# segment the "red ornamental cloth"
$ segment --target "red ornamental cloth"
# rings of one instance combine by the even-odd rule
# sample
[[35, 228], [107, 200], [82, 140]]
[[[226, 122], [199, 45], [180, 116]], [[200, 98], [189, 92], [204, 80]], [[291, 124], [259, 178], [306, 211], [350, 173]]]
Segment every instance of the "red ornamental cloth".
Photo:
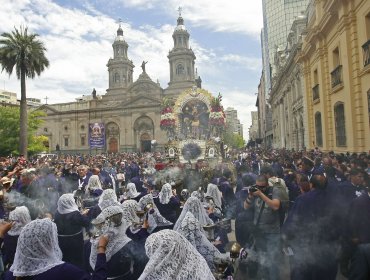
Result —
[[160, 125], [162, 127], [174, 127], [175, 125], [175, 120], [173, 119], [163, 119], [165, 120], [161, 120]]
[[172, 108], [168, 107], [166, 108], [164, 108], [161, 112], [162, 115], [165, 114], [174, 112], [172, 110]]

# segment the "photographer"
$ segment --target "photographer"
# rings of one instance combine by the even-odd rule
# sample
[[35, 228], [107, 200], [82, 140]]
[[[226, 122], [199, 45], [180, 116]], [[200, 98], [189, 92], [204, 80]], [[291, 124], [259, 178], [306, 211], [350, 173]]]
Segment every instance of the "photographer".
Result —
[[250, 187], [248, 196], [244, 202], [244, 209], [252, 209], [254, 213], [253, 222], [254, 227], [252, 234], [254, 241], [253, 246], [258, 256], [259, 267], [257, 274], [257, 279], [279, 279], [279, 262], [278, 264], [280, 249], [280, 217], [279, 210], [281, 206], [285, 202], [287, 195], [283, 188], [273, 186], [269, 186], [269, 182], [267, 176], [261, 175], [256, 178], [256, 185]]

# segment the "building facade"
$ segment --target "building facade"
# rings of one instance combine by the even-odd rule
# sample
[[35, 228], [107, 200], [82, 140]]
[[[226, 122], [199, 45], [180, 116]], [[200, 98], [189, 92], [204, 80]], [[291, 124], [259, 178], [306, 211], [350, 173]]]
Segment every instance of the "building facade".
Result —
[[0, 104], [12, 104], [16, 105], [17, 103], [17, 94], [15, 93], [3, 90], [1, 90], [0, 93]]
[[275, 53], [278, 49], [281, 50], [285, 48], [287, 38], [293, 21], [300, 13], [306, 10], [309, 0], [262, 0], [263, 8], [263, 19], [264, 27], [261, 33], [261, 39], [264, 75], [265, 79], [265, 90], [268, 94], [272, 85], [271, 79], [276, 74], [276, 70], [274, 61]]
[[307, 123], [308, 137], [307, 144], [308, 148], [318, 147], [325, 151], [348, 152], [368, 152], [370, 148], [369, 112], [370, 80], [370, 1], [364, 0], [351, 0], [345, 1], [333, 0], [327, 1], [318, 0], [311, 1], [307, 13], [307, 34], [303, 42], [302, 49], [298, 61], [301, 65], [304, 77], [305, 93], [304, 97], [307, 105]]
[[286, 47], [282, 50], [276, 51], [274, 59], [276, 74], [272, 80], [273, 84], [270, 95], [269, 104], [271, 103], [273, 132], [273, 148], [280, 148], [300, 150], [306, 148], [305, 126], [305, 122], [304, 118], [305, 114], [303, 94], [304, 89], [303, 84], [303, 76], [300, 65], [296, 63], [297, 57], [300, 52], [302, 43], [302, 36], [306, 27], [306, 16], [300, 15], [294, 20], [288, 35]]
[[256, 141], [258, 137], [258, 112], [256, 111], [251, 111], [252, 124], [251, 125], [249, 128], [249, 140], [252, 141]]
[[[183, 19], [180, 14], [172, 37], [174, 44], [168, 55], [170, 70], [170, 80], [167, 88], [163, 89], [157, 82], [153, 82], [146, 72], [146, 60], [141, 64], [142, 72], [136, 81], [133, 80], [134, 65], [129, 57], [128, 44], [124, 39], [122, 27], [118, 28], [116, 37], [113, 43], [113, 57], [107, 63], [109, 79], [109, 86], [105, 95], [98, 96], [94, 90], [91, 97], [78, 98], [77, 102], [48, 105], [44, 105], [39, 108], [47, 114], [44, 125], [40, 129], [38, 133], [49, 137], [49, 146], [51, 151], [61, 151], [67, 153], [90, 153], [107, 152], [111, 153], [127, 151], [150, 151], [152, 140], [156, 140], [160, 149], [167, 141], [166, 133], [160, 129], [161, 111], [161, 105], [164, 98], [175, 100], [183, 92], [200, 84], [200, 77], [196, 77], [195, 70], [195, 56], [189, 45], [189, 34], [185, 27]], [[97, 125], [104, 128], [105, 132], [104, 146], [91, 150], [89, 138], [92, 123], [96, 129], [101, 129]]]
[[224, 111], [225, 113], [226, 119], [226, 123], [227, 125], [233, 133], [237, 134], [243, 137], [243, 125], [241, 124], [239, 118], [238, 120], [237, 109], [236, 111], [233, 107], [229, 107]]

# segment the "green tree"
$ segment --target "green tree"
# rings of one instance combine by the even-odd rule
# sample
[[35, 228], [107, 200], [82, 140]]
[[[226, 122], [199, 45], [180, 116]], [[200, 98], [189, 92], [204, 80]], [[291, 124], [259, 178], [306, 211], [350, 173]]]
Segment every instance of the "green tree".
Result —
[[243, 137], [238, 134], [236, 134], [229, 129], [226, 129], [223, 134], [223, 141], [227, 146], [231, 148], [238, 149], [242, 148], [246, 145], [245, 144]]
[[[0, 107], [0, 120], [1, 118], [0, 127], [0, 155], [5, 156], [12, 154], [19, 154], [19, 134], [20, 128], [19, 124], [20, 118], [20, 107]], [[45, 140], [45, 137], [36, 136], [34, 135], [36, 131], [40, 126], [43, 122], [40, 117], [45, 115], [45, 113], [41, 111], [31, 111], [29, 115], [28, 122], [28, 142], [30, 143], [29, 148], [29, 153], [35, 153], [39, 152], [46, 151], [46, 148], [44, 144]]]
[[21, 154], [23, 154], [27, 157], [28, 138], [27, 125], [27, 113], [26, 90], [26, 78], [34, 79], [37, 73], [38, 77], [49, 65], [49, 62], [45, 55], [46, 48], [44, 46], [43, 42], [37, 39], [38, 34], [29, 34], [28, 29], [21, 26], [20, 30], [16, 29], [10, 33], [2, 33], [0, 41], [0, 63], [2, 66], [2, 71], [6, 71], [10, 75], [12, 74], [14, 67], [18, 79], [20, 79], [21, 83], [20, 121], [19, 149]]

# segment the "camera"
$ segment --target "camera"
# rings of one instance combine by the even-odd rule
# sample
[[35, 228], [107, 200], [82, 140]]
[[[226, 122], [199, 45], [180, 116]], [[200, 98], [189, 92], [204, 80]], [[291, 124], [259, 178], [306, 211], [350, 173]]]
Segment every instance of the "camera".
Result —
[[253, 193], [259, 190], [257, 186], [258, 185], [253, 185], [249, 188], [249, 192], [252, 193]]

